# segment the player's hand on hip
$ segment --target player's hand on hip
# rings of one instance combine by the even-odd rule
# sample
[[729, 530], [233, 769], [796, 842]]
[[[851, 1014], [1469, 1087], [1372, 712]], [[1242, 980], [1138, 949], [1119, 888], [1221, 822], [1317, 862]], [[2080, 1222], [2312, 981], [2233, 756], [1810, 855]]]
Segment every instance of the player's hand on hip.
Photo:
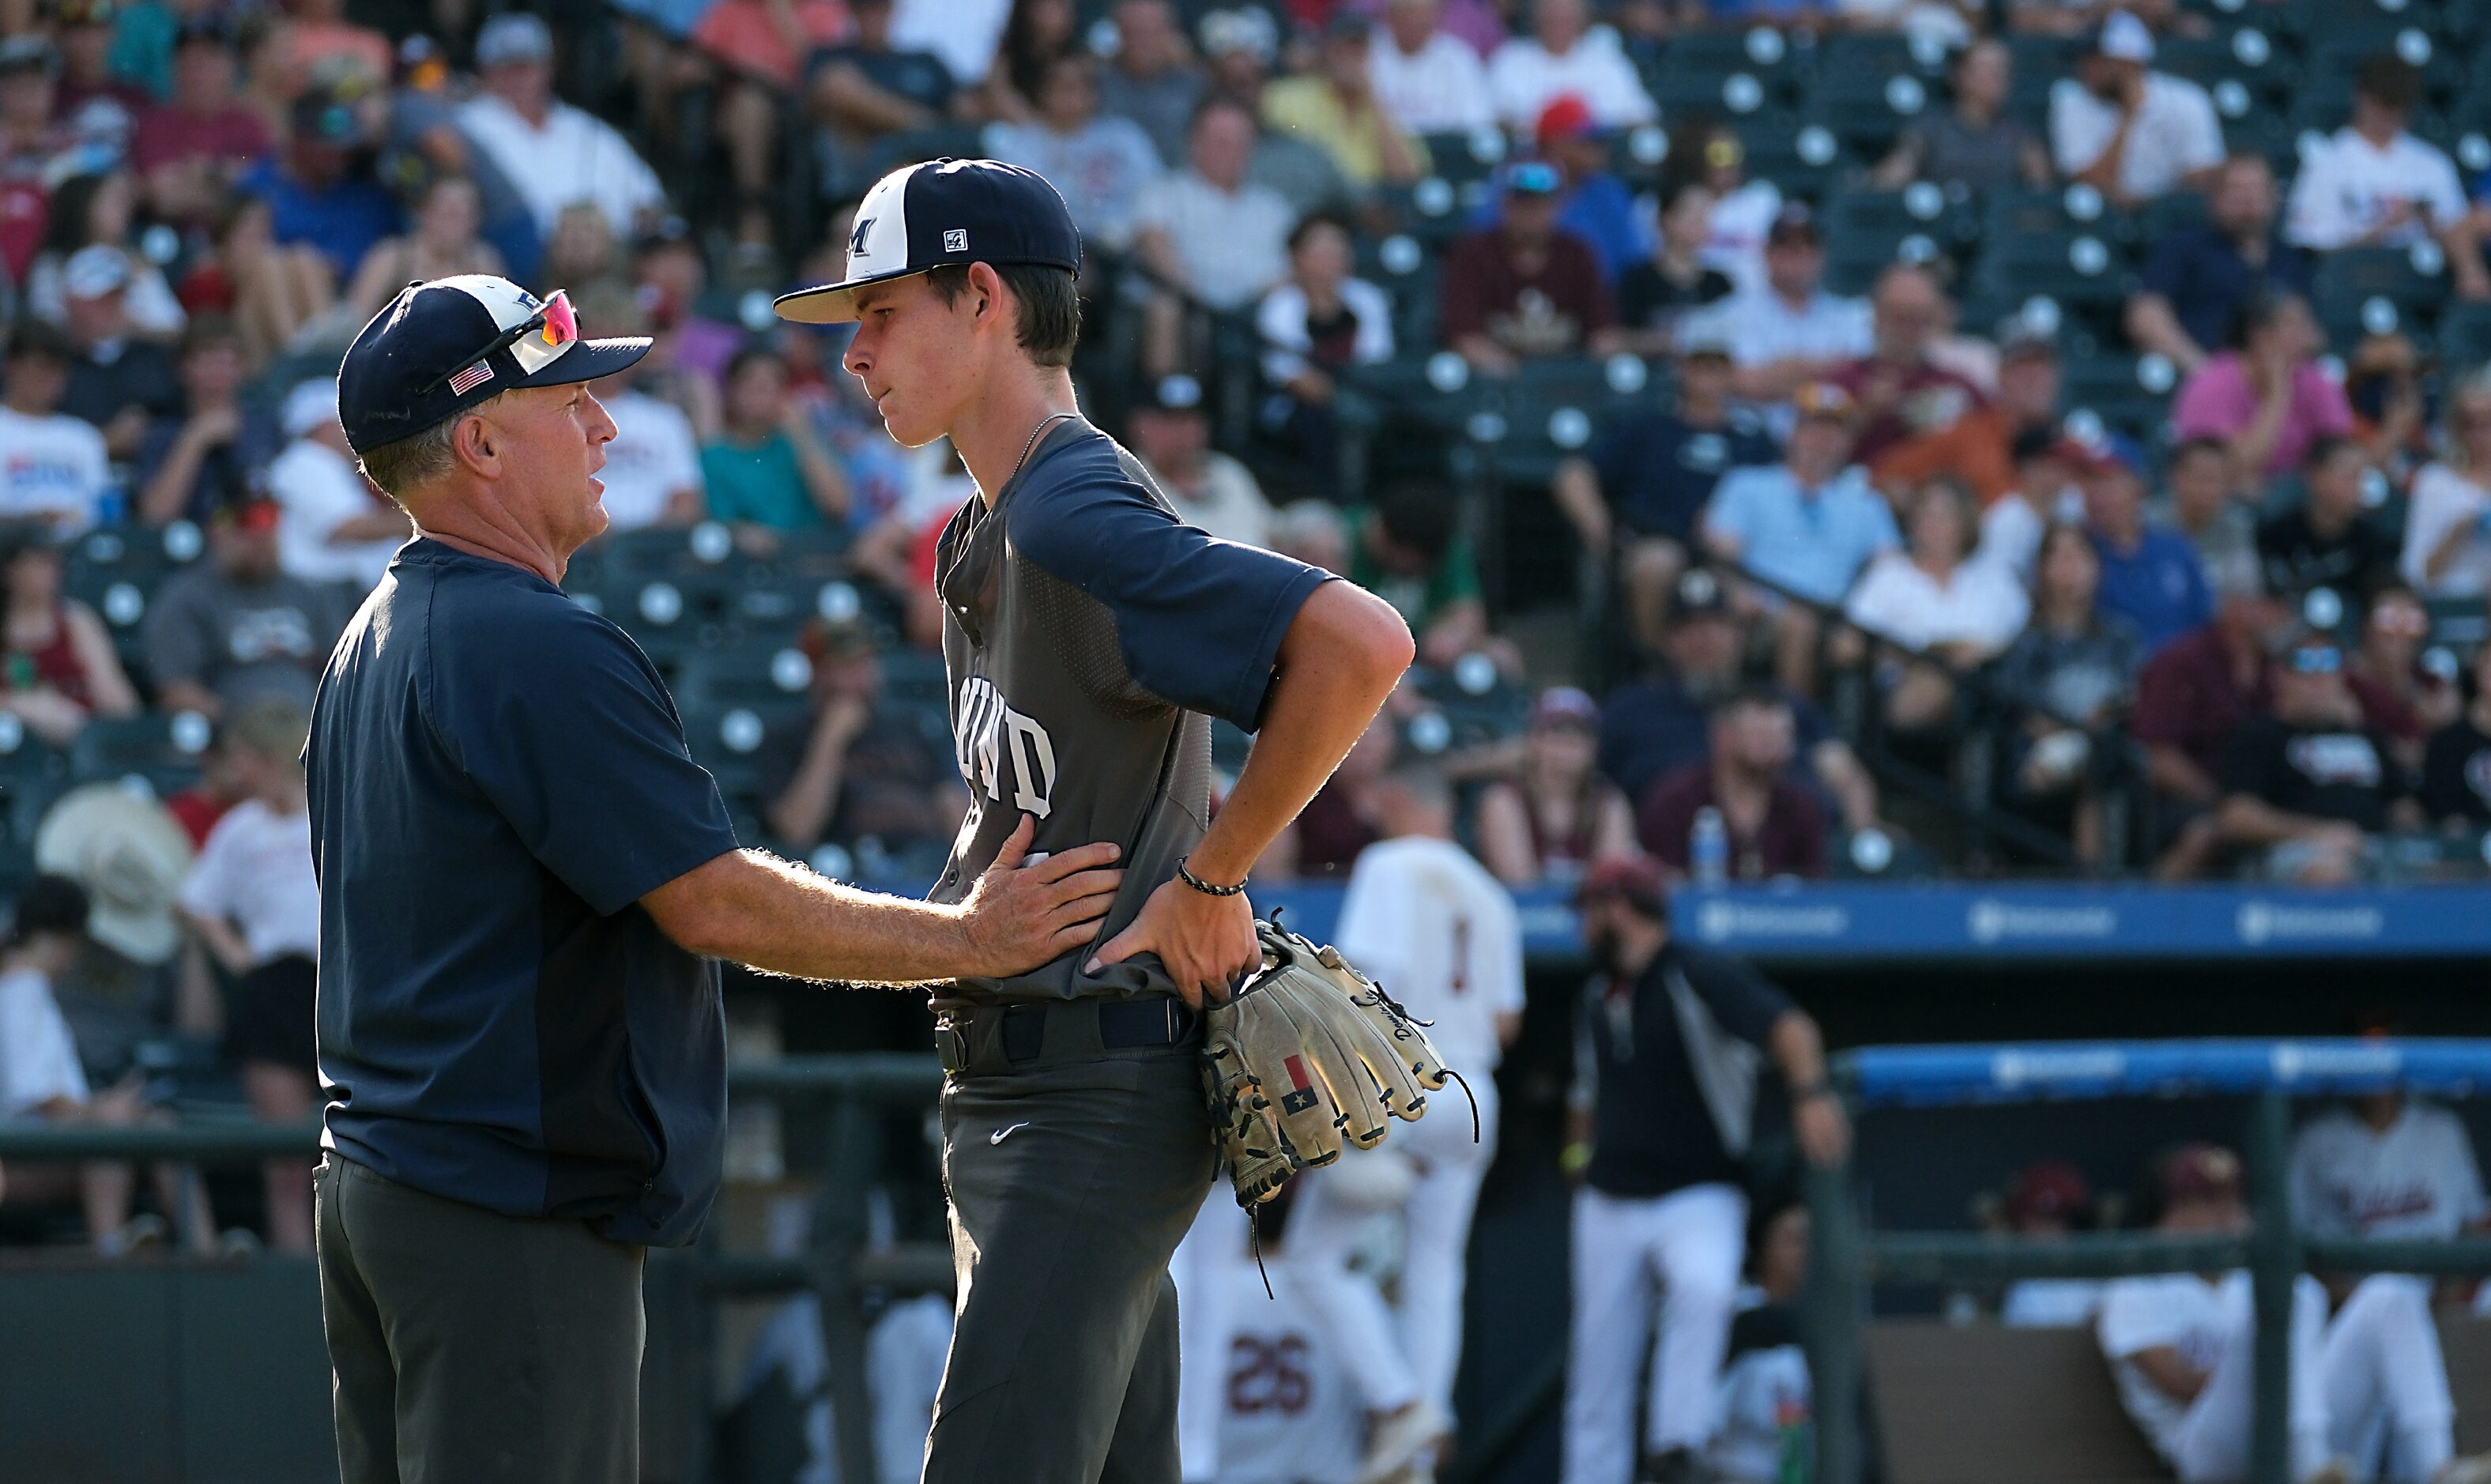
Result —
[[1227, 1000], [1230, 988], [1262, 962], [1251, 905], [1245, 894], [1216, 896], [1195, 889], [1178, 879], [1157, 887], [1134, 921], [1099, 950], [1084, 970], [1090, 973], [1145, 952], [1157, 953], [1186, 1003], [1197, 1009]]
[[1000, 975], [1029, 971], [1090, 944], [1112, 905], [1124, 872], [1114, 866], [1120, 847], [1100, 841], [1032, 859], [1025, 858], [1034, 833], [1034, 819], [1026, 814], [961, 905], [961, 920], [972, 958], [967, 974]]

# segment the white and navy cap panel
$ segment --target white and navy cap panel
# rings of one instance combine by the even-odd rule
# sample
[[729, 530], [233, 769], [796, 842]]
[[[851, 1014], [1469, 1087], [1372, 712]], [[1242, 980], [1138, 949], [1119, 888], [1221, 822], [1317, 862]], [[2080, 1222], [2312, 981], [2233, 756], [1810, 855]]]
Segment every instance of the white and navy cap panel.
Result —
[[584, 339], [561, 294], [549, 303], [504, 277], [466, 274], [410, 284], [366, 325], [345, 354], [338, 375], [339, 422], [358, 453], [418, 433], [506, 391], [586, 382], [629, 367], [651, 348], [649, 338]]
[[857, 317], [852, 295], [858, 287], [954, 264], [1036, 264], [1078, 272], [1081, 253], [1079, 234], [1060, 194], [1043, 177], [1021, 167], [993, 160], [947, 159], [905, 167], [879, 180], [858, 206], [849, 238], [846, 276], [837, 283], [793, 292], [776, 301], [780, 317], [802, 323], [842, 323]]

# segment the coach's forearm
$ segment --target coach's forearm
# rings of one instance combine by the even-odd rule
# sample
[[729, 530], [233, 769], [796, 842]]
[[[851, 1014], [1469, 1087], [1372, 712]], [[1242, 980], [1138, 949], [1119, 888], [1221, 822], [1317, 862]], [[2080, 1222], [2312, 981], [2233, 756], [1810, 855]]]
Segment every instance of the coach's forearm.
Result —
[[1283, 639], [1265, 717], [1244, 769], [1206, 836], [1189, 857], [1193, 874], [1217, 884], [1241, 881], [1278, 833], [1305, 805], [1366, 729], [1416, 655], [1408, 626], [1389, 604], [1344, 580], [1326, 581], [1307, 597]]
[[691, 952], [744, 964], [759, 972], [810, 980], [902, 984], [949, 978], [970, 972], [971, 945], [959, 909], [869, 892], [836, 883], [762, 852], [747, 849], [728, 852], [651, 893], [643, 901], [667, 935]]

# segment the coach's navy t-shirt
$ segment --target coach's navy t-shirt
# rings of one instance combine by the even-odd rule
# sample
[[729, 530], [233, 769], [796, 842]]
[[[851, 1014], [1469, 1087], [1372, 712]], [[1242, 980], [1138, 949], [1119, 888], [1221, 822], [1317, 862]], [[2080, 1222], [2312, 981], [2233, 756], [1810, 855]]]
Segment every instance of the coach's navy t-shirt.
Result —
[[723, 1033], [717, 966], [675, 946], [637, 903], [643, 894], [738, 845], [714, 779], [689, 757], [679, 717], [657, 673], [631, 639], [533, 572], [421, 538], [405, 546], [345, 631], [320, 683], [305, 759], [322, 913], [317, 1016], [319, 1069], [328, 1097], [323, 1146], [409, 1186], [510, 1214], [585, 1219], [615, 1239], [674, 1246], [695, 1236], [719, 1185], [725, 1096]]

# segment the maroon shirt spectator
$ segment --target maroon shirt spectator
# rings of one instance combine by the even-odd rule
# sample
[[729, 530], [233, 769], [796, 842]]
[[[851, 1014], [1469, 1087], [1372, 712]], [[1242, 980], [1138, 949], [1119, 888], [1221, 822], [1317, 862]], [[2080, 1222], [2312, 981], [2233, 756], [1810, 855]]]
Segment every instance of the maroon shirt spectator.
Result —
[[1881, 273], [1872, 295], [1874, 348], [1869, 355], [1844, 364], [1832, 376], [1860, 406], [1859, 431], [1853, 457], [1865, 465], [1908, 440], [1943, 434], [1986, 406], [1986, 397], [1971, 380], [1929, 360], [1929, 350], [1946, 324], [1946, 300], [1934, 277], [1917, 266], [1897, 263]]
[[1827, 874], [1828, 824], [1823, 809], [1808, 792], [1786, 776], [1795, 752], [1795, 726], [1789, 703], [1773, 690], [1754, 689], [1740, 692], [1716, 708], [1712, 716], [1712, 759], [1688, 765], [1656, 780], [1641, 801], [1637, 822], [1640, 843], [1678, 878], [1690, 874], [1690, 836], [1699, 811], [1709, 806], [1720, 811], [1728, 839], [1727, 875], [1734, 881], [1755, 882], [1785, 876], [1816, 878]]
[[1440, 296], [1440, 337], [1480, 370], [1509, 375], [1522, 359], [1585, 353], [1605, 345], [1616, 316], [1596, 252], [1587, 243], [1558, 226], [1560, 178], [1553, 167], [1533, 161], [1509, 167], [1505, 178], [1505, 210], [1500, 223], [1456, 240], [1447, 250]]
[[270, 151], [274, 141], [260, 115], [241, 103], [235, 91], [235, 61], [221, 24], [210, 18], [186, 22], [176, 40], [171, 102], [142, 113], [132, 137], [130, 160], [162, 211], [192, 215], [209, 181], [190, 178], [203, 168], [217, 172], [213, 184], [220, 191], [238, 176], [242, 168]]
[[[2270, 599], [2253, 594], [2227, 595], [2214, 621], [2164, 647], [2143, 669], [2130, 720], [2130, 733], [2148, 749], [2152, 775], [2161, 792], [2194, 804], [2212, 804], [2224, 751], [2244, 720], [2268, 713], [2271, 703], [2266, 647], [2269, 637], [2289, 621], [2288, 614]], [[2344, 679], [2361, 707], [2366, 727], [2408, 743], [2421, 735], [2421, 725], [2409, 704], [2365, 677], [2348, 674]]]
[[71, 120], [87, 102], [100, 98], [118, 103], [133, 122], [154, 102], [138, 84], [110, 75], [108, 60], [118, 15], [114, 0], [62, 0], [55, 11], [55, 41], [62, 64], [54, 104], [56, 119]]

